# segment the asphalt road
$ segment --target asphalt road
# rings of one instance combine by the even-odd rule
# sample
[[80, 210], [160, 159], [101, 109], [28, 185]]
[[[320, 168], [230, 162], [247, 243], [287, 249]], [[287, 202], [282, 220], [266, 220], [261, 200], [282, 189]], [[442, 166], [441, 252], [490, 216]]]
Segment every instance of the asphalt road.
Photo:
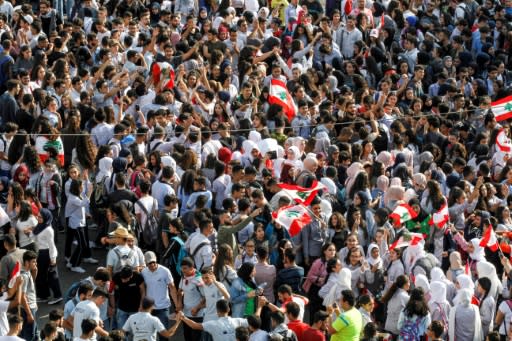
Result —
[[[63, 295], [65, 294], [70, 286], [77, 281], [81, 280], [93, 274], [98, 266], [106, 266], [107, 249], [91, 249], [93, 257], [99, 261], [99, 264], [88, 264], [82, 263], [81, 266], [88, 272], [81, 274], [73, 272], [66, 268], [66, 263], [64, 257], [64, 247], [65, 233], [58, 233], [57, 247], [59, 254], [57, 258], [57, 262], [60, 282]], [[64, 302], [53, 305], [49, 305], [45, 303], [38, 303], [38, 322], [39, 330], [41, 330], [44, 325], [48, 320], [48, 316], [49, 312], [57, 308], [64, 309]], [[174, 341], [180, 341], [184, 340], [183, 329], [181, 326], [175, 335], [169, 340]], [[96, 235], [96, 230], [93, 229], [89, 231], [91, 239]], [[171, 320], [171, 326], [173, 323]]]

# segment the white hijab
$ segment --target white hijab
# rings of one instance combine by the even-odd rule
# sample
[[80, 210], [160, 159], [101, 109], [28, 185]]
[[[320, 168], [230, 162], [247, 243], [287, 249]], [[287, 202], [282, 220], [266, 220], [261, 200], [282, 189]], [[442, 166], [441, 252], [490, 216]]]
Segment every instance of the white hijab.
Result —
[[430, 295], [431, 297], [431, 288], [428, 279], [425, 275], [421, 274], [419, 274], [415, 276], [415, 283], [414, 283], [416, 287], [419, 287], [423, 289], [425, 296], [429, 297]]
[[430, 284], [431, 302], [441, 304], [445, 303], [449, 304], [446, 298], [447, 287], [446, 284], [440, 281], [432, 281]]
[[288, 149], [288, 151], [292, 151], [293, 153], [293, 158], [289, 158], [285, 160], [285, 164], [288, 164], [294, 167], [302, 169], [303, 165], [301, 160], [300, 157], [300, 151], [298, 147], [294, 146], [290, 146]]
[[474, 238], [470, 241], [474, 249], [474, 251], [470, 253], [469, 254], [472, 260], [480, 262], [485, 260], [485, 254], [484, 247], [480, 246], [481, 239], [477, 238]]
[[[368, 248], [368, 251], [366, 260], [368, 264], [372, 267], [377, 264], [379, 269], [382, 269], [382, 260], [380, 256], [380, 250], [377, 244], [373, 243], [371, 243]], [[379, 255], [377, 258], [373, 258], [371, 254], [371, 251], [375, 248], [379, 250]]]
[[99, 160], [98, 166], [99, 170], [96, 176], [96, 182], [98, 183], [102, 181], [105, 177], [110, 177], [112, 174], [112, 167], [113, 159], [109, 157], [103, 157], [103, 158]]
[[479, 279], [480, 278], [486, 277], [490, 279], [491, 283], [491, 287], [489, 291], [488, 295], [496, 299], [498, 294], [503, 290], [502, 284], [497, 275], [495, 266], [491, 263], [485, 261], [479, 261], [476, 266], [478, 275]]
[[474, 283], [471, 278], [471, 277], [465, 274], [461, 274], [457, 276], [456, 281], [459, 283], [460, 287], [459, 291], [461, 291], [463, 289], [470, 289], [473, 293], [475, 288]]
[[472, 299], [473, 294], [473, 290], [469, 289], [461, 289], [457, 295], [457, 303], [454, 302], [455, 305], [453, 309], [451, 309], [449, 316], [449, 340], [456, 340], [455, 335], [455, 318], [457, 309], [461, 306], [471, 308], [474, 312], [474, 321], [463, 321], [466, 323], [474, 325], [475, 331], [473, 338], [473, 341], [479, 341], [483, 340], [481, 325], [480, 313], [478, 307], [470, 303]]

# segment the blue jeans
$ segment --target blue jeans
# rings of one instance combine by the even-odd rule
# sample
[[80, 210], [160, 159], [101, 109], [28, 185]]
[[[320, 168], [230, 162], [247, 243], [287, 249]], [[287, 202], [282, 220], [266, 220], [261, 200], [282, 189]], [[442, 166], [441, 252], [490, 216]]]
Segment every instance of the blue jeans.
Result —
[[116, 324], [117, 322], [116, 328], [118, 329], [122, 329], [129, 316], [133, 314], [133, 313], [126, 312], [118, 308], [117, 307], [116, 314]]
[[27, 315], [24, 309], [21, 309], [21, 315], [24, 321], [20, 335], [20, 337], [27, 341], [35, 341], [39, 340], [39, 334], [37, 328], [37, 308], [33, 309], [31, 309], [31, 312], [34, 319], [34, 322], [30, 324], [27, 322]]
[[[158, 318], [162, 323], [166, 329], [170, 329], [169, 312], [169, 308], [166, 308], [162, 309], [153, 309], [152, 314], [154, 316]], [[166, 341], [169, 339], [162, 337], [159, 333], [158, 336], [158, 340], [161, 341]]]

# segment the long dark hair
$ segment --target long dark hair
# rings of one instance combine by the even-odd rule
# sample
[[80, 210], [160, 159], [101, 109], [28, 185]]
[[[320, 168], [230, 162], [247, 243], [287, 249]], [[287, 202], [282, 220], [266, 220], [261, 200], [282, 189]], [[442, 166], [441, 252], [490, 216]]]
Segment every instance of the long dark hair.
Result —
[[255, 283], [253, 277], [252, 279], [251, 275], [255, 267], [254, 263], [247, 262], [242, 264], [242, 265], [237, 272], [238, 277], [247, 285], [252, 289], [256, 289], [257, 287], [256, 283]]
[[485, 291], [485, 293], [481, 299], [480, 297], [479, 308], [483, 303], [484, 301], [487, 297], [491, 288], [492, 284], [491, 280], [489, 278], [485, 277], [482, 277], [478, 279], [478, 283]]
[[229, 244], [224, 243], [219, 246], [218, 255], [215, 262], [214, 267], [214, 273], [216, 277], [219, 281], [223, 281], [227, 277], [227, 273], [225, 270], [226, 265], [233, 266], [233, 250]]
[[19, 159], [20, 155], [22, 155], [24, 151], [25, 146], [27, 146], [28, 142], [28, 136], [27, 131], [23, 130], [19, 130], [15, 136], [14, 136], [8, 149], [7, 158], [8, 156], [8, 162], [13, 166]]
[[402, 289], [408, 282], [409, 284], [409, 280], [406, 275], [401, 275], [397, 277], [395, 281], [384, 295], [381, 300], [383, 303], [387, 303], [394, 296], [398, 289]]
[[194, 182], [196, 177], [196, 173], [194, 170], [190, 169], [186, 170], [182, 176], [181, 181], [181, 190], [183, 194], [187, 195], [191, 194], [194, 190]]
[[19, 222], [20, 221], [25, 221], [29, 219], [30, 215], [32, 215], [32, 208], [29, 202], [25, 200], [22, 200], [20, 204], [20, 209], [18, 217]]
[[429, 312], [429, 309], [424, 297], [424, 292], [422, 288], [418, 287], [411, 291], [409, 300], [404, 309], [404, 314], [408, 317], [412, 317], [415, 315], [421, 317], [427, 316]]
[[175, 228], [178, 232], [177, 235], [182, 241], [186, 241], [187, 240], [187, 236], [185, 232], [184, 234], [184, 225], [180, 218], [174, 218], [176, 219], [172, 219], [169, 224]]

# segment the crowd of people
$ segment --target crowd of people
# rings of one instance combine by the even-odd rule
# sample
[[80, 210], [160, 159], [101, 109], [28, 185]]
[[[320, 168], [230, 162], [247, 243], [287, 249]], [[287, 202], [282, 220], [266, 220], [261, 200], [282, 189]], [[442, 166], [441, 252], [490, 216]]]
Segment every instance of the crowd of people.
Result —
[[[510, 127], [512, 68], [512, 0], [481, 0], [83, 0], [0, 1], [0, 279], [3, 295], [0, 301], [0, 341], [170, 340], [243, 341], [449, 340], [453, 341], [512, 340], [512, 273], [510, 241], [512, 237], [512, 147]], [[84, 277], [64, 291], [59, 274], [70, 271]], [[55, 305], [47, 321], [39, 317], [40, 304]], [[98, 264], [92, 274], [82, 264]]]

